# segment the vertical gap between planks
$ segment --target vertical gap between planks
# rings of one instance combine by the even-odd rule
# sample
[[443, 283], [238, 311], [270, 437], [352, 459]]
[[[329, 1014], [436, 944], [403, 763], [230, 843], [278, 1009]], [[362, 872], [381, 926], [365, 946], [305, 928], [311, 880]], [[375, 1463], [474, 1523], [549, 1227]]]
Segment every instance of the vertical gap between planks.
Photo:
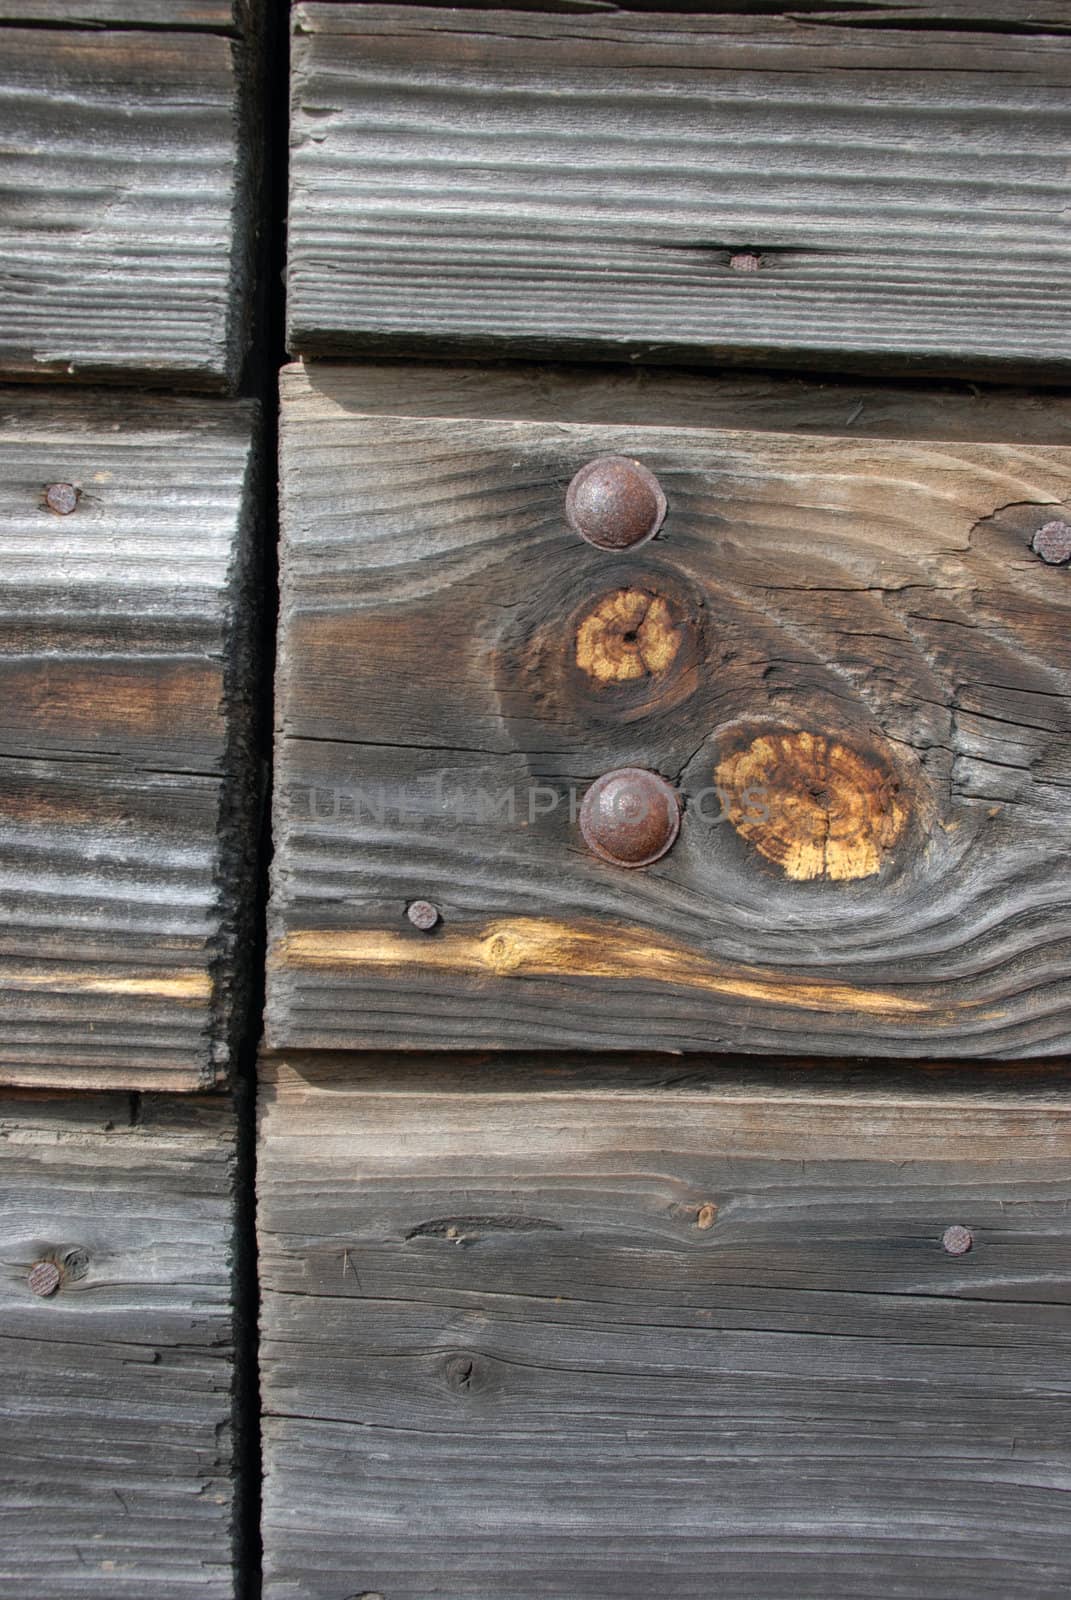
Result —
[[286, 360], [284, 282], [289, 130], [289, 4], [260, 0], [260, 50], [249, 133], [259, 147], [251, 226], [255, 233], [251, 291], [254, 297], [253, 337], [242, 385], [243, 396], [259, 399], [261, 410], [255, 517], [257, 544], [255, 591], [259, 608], [253, 739], [259, 801], [254, 881], [247, 889], [255, 898], [247, 1007], [238, 1045], [235, 1081], [237, 1130], [234, 1291], [235, 1299], [235, 1528], [234, 1555], [236, 1600], [260, 1600], [262, 1589], [261, 1499], [262, 1467], [259, 1374], [259, 1281], [256, 1238], [256, 1067], [263, 1012], [268, 884], [271, 850], [271, 782], [274, 668], [278, 577], [278, 371]]

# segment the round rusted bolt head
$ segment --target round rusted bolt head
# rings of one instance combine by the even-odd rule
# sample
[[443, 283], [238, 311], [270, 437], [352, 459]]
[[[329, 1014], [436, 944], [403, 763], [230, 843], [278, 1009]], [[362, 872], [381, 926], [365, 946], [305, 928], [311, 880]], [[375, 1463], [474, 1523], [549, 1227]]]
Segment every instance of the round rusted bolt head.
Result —
[[1031, 545], [1032, 550], [1047, 564], [1056, 565], [1066, 564], [1071, 560], [1071, 524], [1062, 520], [1053, 520], [1043, 526], [1035, 533]]
[[669, 850], [678, 835], [680, 824], [680, 800], [674, 788], [659, 775], [641, 768], [623, 768], [606, 773], [586, 791], [580, 810], [580, 828], [585, 841], [594, 853], [610, 863], [627, 868], [643, 867], [657, 861]]
[[620, 550], [636, 547], [654, 537], [666, 516], [667, 502], [657, 478], [640, 462], [619, 456], [604, 456], [589, 462], [576, 473], [568, 488], [565, 505], [566, 518], [572, 528], [587, 542], [601, 549]]
[[60, 1286], [61, 1274], [56, 1264], [50, 1261], [39, 1261], [33, 1265], [28, 1276], [28, 1286], [35, 1295], [46, 1298], [54, 1294]]
[[58, 515], [67, 515], [73, 513], [77, 506], [79, 493], [75, 486], [68, 483], [55, 483], [48, 486], [45, 491], [45, 503], [48, 509]]
[[973, 1237], [969, 1229], [961, 1225], [953, 1225], [946, 1229], [942, 1237], [942, 1245], [946, 1252], [952, 1255], [963, 1255], [971, 1250], [973, 1243]]
[[418, 900], [411, 903], [407, 908], [406, 914], [413, 926], [423, 931], [430, 931], [436, 926], [440, 919], [440, 914], [437, 908], [431, 903], [425, 900]]

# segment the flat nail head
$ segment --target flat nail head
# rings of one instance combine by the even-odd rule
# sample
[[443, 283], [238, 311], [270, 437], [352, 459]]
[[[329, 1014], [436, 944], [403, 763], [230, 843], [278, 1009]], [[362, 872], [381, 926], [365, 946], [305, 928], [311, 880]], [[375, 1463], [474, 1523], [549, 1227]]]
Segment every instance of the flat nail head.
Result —
[[1071, 524], [1062, 520], [1053, 520], [1041, 527], [1034, 535], [1031, 546], [1033, 550], [1046, 564], [1055, 565], [1067, 564], [1071, 559]]
[[61, 1281], [61, 1272], [54, 1262], [40, 1261], [33, 1265], [28, 1275], [28, 1285], [32, 1293], [43, 1298], [51, 1297], [58, 1289]]
[[431, 903], [425, 900], [418, 900], [411, 903], [407, 908], [407, 916], [412, 925], [422, 931], [430, 931], [436, 926], [440, 919], [440, 914], [437, 908]]
[[69, 515], [76, 509], [79, 496], [78, 490], [72, 485], [68, 483], [55, 483], [48, 486], [45, 491], [45, 503], [48, 509], [58, 515]]
[[942, 1245], [947, 1253], [957, 1256], [965, 1254], [971, 1250], [973, 1243], [973, 1237], [969, 1229], [961, 1225], [953, 1225], [946, 1229], [942, 1237]]
[[566, 494], [565, 511], [568, 523], [581, 538], [600, 549], [621, 550], [635, 547], [654, 537], [666, 516], [667, 502], [657, 478], [640, 462], [619, 456], [605, 456], [593, 460], [580, 469], [573, 478]]
[[658, 774], [638, 767], [613, 770], [599, 778], [587, 791], [581, 806], [579, 821], [582, 835], [589, 848], [602, 859], [620, 867], [637, 868], [651, 864], [667, 853], [677, 837], [680, 825], [680, 802], [676, 790]]

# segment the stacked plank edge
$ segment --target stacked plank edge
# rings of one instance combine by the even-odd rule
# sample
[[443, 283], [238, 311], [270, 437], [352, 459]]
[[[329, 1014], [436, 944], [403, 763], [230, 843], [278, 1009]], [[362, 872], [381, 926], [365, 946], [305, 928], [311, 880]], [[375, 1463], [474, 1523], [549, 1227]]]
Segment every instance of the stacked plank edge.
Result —
[[190, 1595], [226, 1600], [236, 1593], [236, 1176], [235, 1055], [248, 1010], [255, 784], [252, 750], [260, 484], [258, 406], [236, 397], [249, 351], [258, 163], [258, 5], [241, 0], [0, 0], [0, 138], [5, 148], [5, 199], [0, 216], [0, 824], [0, 1503], [0, 1590], [32, 1600], [161, 1600]]

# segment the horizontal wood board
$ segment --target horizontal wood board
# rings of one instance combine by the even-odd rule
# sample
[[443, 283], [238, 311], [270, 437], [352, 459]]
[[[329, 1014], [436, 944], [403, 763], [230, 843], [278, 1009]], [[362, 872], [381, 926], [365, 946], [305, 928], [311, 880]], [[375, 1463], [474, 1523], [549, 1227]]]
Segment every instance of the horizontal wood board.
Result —
[[309, 379], [324, 396], [369, 415], [659, 426], [686, 428], [731, 428], [855, 438], [1071, 445], [1071, 391], [985, 386], [964, 382], [888, 380], [877, 383], [838, 375], [804, 376], [725, 369], [712, 372], [639, 365], [407, 360], [387, 358], [305, 364]]
[[229, 33], [237, 34], [250, 28], [260, 0], [0, 0], [0, 23], [79, 29], [114, 26], [118, 27]]
[[[265, 1461], [265, 1600], [340, 1600], [345, 1597], [583, 1600], [842, 1597], [846, 1600], [1055, 1600], [1067, 1590], [1069, 1247], [1066, 1203], [1071, 1137], [1066, 1090], [950, 1092], [945, 1086], [760, 1080], [731, 1068], [677, 1080], [677, 1066], [647, 1067], [645, 1084], [583, 1065], [471, 1062], [458, 1071], [399, 1060], [297, 1057], [264, 1063], [258, 1172]], [[942, 1236], [957, 1224], [973, 1235], [969, 1253], [949, 1255]]]
[[251, 116], [256, 53], [249, 8], [220, 3], [167, 5], [0, 5], [0, 138], [6, 149], [5, 202], [0, 210], [0, 378], [134, 382], [231, 391], [238, 381], [250, 333], [250, 281], [256, 153]]
[[[72, 1098], [22, 1094], [0, 1100], [0, 1590], [25, 1600], [228, 1600], [236, 1593], [233, 1563], [234, 1471], [232, 1438], [233, 1326], [232, 1271], [234, 1124], [228, 1101], [88, 1094]], [[31, 1293], [27, 1274], [38, 1260], [60, 1265], [63, 1282], [49, 1299]]]
[[289, 348], [307, 356], [386, 351], [583, 357], [1010, 376], [1067, 381], [1071, 360], [1066, 158], [1071, 133], [1069, 28], [1054, 8], [827, 7], [765, 15], [616, 11], [563, 17], [530, 11], [309, 3], [295, 6], [288, 286]]
[[[270, 1045], [289, 1048], [613, 1047], [994, 1058], [1066, 1052], [1070, 1038], [1066, 983], [1071, 917], [1068, 815], [1069, 568], [1044, 565], [1029, 546], [1036, 529], [1068, 512], [1071, 455], [1054, 444], [784, 434], [761, 429], [758, 403], [740, 429], [365, 414], [362, 369], [288, 368], [283, 381], [283, 551], [267, 1032]], [[582, 845], [574, 812], [594, 778], [622, 765], [653, 768], [678, 786], [686, 804], [680, 839], [665, 859], [634, 873], [601, 862]], [[564, 488], [584, 461], [611, 451], [642, 459], [661, 478], [670, 509], [660, 536], [629, 554], [585, 546], [563, 521]], [[621, 594], [665, 606], [668, 656], [620, 678], [585, 665], [579, 641], [613, 622]], [[771, 746], [778, 759], [761, 777], [772, 826], [752, 826], [738, 796], [711, 796]], [[405, 909], [418, 898], [435, 904], [441, 921], [429, 935], [409, 925]]]
[[[0, 391], [0, 839], [0, 1082], [47, 1085], [190, 1089], [215, 1083], [226, 1075], [246, 981], [257, 782], [249, 738], [255, 682], [255, 408], [245, 403], [77, 395], [26, 389]], [[46, 492], [56, 482], [76, 491], [75, 509], [64, 516], [47, 509]]]
[[259, 0], [0, 0], [0, 23], [79, 29], [114, 26], [128, 28], [188, 29], [201, 32], [237, 33], [250, 26]]

